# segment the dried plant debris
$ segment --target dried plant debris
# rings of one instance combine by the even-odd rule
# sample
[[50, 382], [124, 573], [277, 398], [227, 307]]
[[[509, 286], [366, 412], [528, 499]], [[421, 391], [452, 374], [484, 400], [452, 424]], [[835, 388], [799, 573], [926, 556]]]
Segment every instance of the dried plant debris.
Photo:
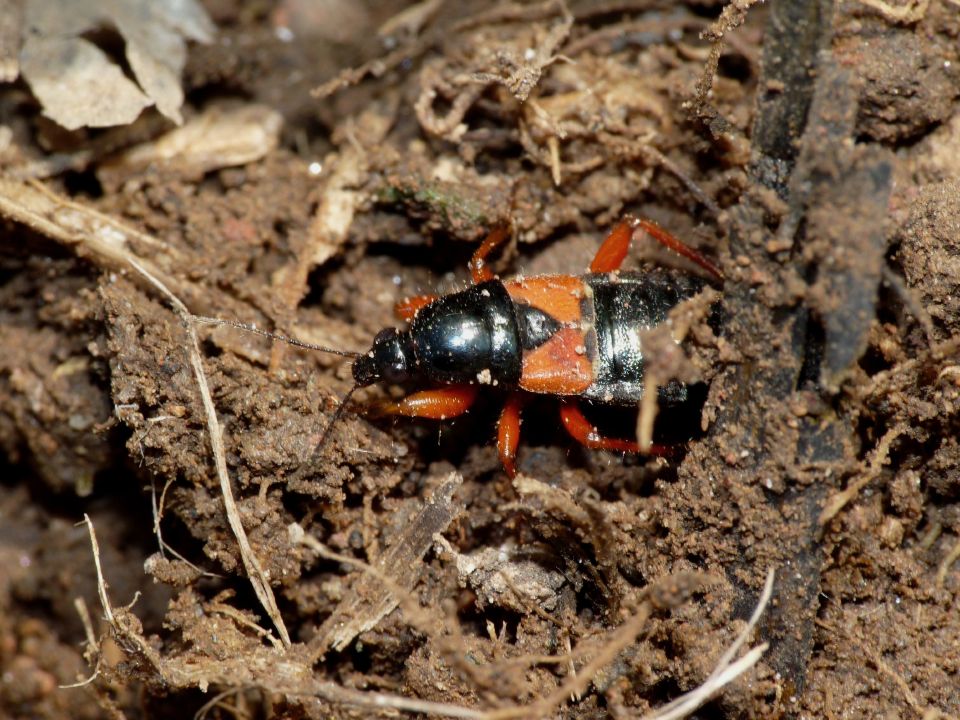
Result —
[[[20, 72], [42, 105], [46, 115], [67, 129], [121, 125], [133, 122], [144, 108], [155, 105], [163, 115], [178, 124], [182, 121], [183, 92], [180, 86], [180, 75], [186, 60], [186, 38], [204, 43], [212, 40], [214, 28], [204, 9], [192, 0], [26, 0], [24, 12], [24, 38], [20, 56]], [[136, 82], [127, 78], [122, 68], [86, 36], [104, 30], [118, 31], [125, 44], [125, 55]]]
[[423, 565], [423, 558], [432, 544], [434, 537], [445, 531], [456, 515], [462, 512], [462, 507], [452, 499], [463, 479], [452, 473], [434, 489], [432, 496], [410, 520], [399, 537], [395, 538], [378, 559], [375, 570], [364, 574], [321, 627], [311, 643], [311, 651], [316, 656], [322, 655], [330, 648], [341, 652], [357, 635], [372, 628], [401, 602], [397, 594], [410, 592], [418, 581]]
[[470, 587], [476, 593], [479, 606], [495, 605], [522, 613], [534, 607], [550, 612], [558, 609], [559, 599], [558, 594], [565, 582], [562, 574], [523, 557], [524, 553], [521, 549], [509, 546], [487, 547], [468, 555], [458, 553], [451, 546], [447, 549], [454, 556], [461, 583]]
[[134, 146], [101, 165], [98, 170], [101, 180], [128, 177], [149, 168], [186, 178], [198, 178], [213, 170], [252, 163], [262, 158], [277, 147], [283, 120], [278, 112], [262, 104], [212, 103], [201, 113], [188, 119], [184, 125], [170, 131], [151, 141]]

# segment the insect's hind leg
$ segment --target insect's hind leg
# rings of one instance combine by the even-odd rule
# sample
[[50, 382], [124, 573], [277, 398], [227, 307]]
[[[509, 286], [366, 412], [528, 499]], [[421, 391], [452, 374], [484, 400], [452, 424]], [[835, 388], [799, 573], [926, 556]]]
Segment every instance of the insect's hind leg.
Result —
[[633, 233], [637, 225], [636, 219], [629, 216], [624, 218], [613, 227], [598, 250], [589, 267], [590, 272], [595, 273], [611, 272], [619, 269], [627, 255]]
[[636, 229], [641, 229], [662, 245], [694, 262], [718, 281], [723, 281], [724, 277], [720, 270], [709, 260], [700, 253], [651, 221], [628, 215], [623, 218], [610, 232], [598, 250], [590, 266], [590, 272], [597, 273], [611, 272], [619, 269], [628, 252], [631, 240]]
[[[561, 405], [560, 413], [563, 426], [572, 437], [585, 446], [591, 449], [600, 449], [618, 452], [635, 453], [642, 453], [638, 442], [631, 440], [603, 437], [598, 430], [583, 414], [578, 404], [573, 400], [565, 400]], [[654, 444], [643, 454], [657, 456], [673, 454], [673, 449], [668, 446]]]

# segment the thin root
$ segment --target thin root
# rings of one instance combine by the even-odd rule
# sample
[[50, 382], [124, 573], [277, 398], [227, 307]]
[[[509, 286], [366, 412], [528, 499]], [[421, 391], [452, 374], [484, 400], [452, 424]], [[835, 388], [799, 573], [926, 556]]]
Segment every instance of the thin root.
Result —
[[862, 489], [880, 474], [883, 465], [888, 461], [890, 449], [894, 441], [909, 429], [906, 425], [900, 424], [892, 428], [881, 438], [873, 452], [868, 465], [857, 479], [850, 483], [847, 488], [833, 495], [826, 503], [819, 517], [819, 524], [822, 528], [828, 523], [851, 501], [857, 496]]

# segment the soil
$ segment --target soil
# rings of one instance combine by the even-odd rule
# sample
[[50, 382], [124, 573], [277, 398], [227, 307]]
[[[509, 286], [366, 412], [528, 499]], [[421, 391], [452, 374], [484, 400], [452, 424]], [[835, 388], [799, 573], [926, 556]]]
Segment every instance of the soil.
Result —
[[[121, 152], [168, 128], [147, 116], [130, 129], [55, 132], [20, 84], [3, 87], [3, 176], [14, 179], [57, 152], [83, 159], [21, 189], [57, 199], [55, 217], [107, 218], [141, 234], [112, 256], [83, 229], [71, 236], [5, 211], [0, 246], [0, 716], [15, 718], [318, 718], [490, 711], [485, 717], [638, 718], [704, 683], [753, 612], [768, 572], [775, 570], [773, 596], [749, 642], [768, 645], [761, 659], [696, 712], [696, 717], [959, 717], [960, 705], [960, 9], [955, 0], [888, 4], [880, 0], [719, 2], [383, 3], [207, 0], [218, 40], [191, 48], [184, 78], [186, 120], [222, 103], [267, 106], [283, 116], [281, 138], [248, 163], [198, 167], [189, 152], [143, 165]], [[385, 417], [374, 408], [415, 388], [377, 386], [357, 392], [316, 449], [352, 382], [348, 361], [229, 327], [187, 322], [129, 260], [141, 262], [197, 315], [237, 320], [325, 346], [363, 352], [404, 297], [463, 288], [470, 255], [491, 227], [508, 223], [512, 242], [493, 263], [500, 274], [581, 273], [610, 227], [627, 211], [651, 218], [716, 262], [726, 277], [715, 297], [679, 307], [672, 321], [687, 328], [679, 357], [661, 337], [657, 379], [700, 377], [694, 402], [658, 412], [654, 438], [675, 448], [668, 458], [624, 456], [579, 447], [560, 427], [556, 398], [537, 397], [527, 405], [515, 480], [502, 471], [492, 439], [504, 394], [490, 391], [466, 416], [441, 423]], [[226, 494], [192, 355], [194, 331], [224, 447]], [[586, 413], [610, 435], [638, 433], [637, 414], [596, 406]], [[635, 242], [628, 267], [654, 262], [695, 274], [697, 269], [648, 243]], [[246, 554], [228, 510], [249, 539]]]

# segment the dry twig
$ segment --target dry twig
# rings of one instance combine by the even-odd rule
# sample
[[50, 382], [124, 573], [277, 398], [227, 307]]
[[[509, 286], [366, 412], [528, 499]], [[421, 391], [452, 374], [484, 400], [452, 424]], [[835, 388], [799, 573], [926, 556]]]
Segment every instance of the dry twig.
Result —
[[739, 143], [742, 151], [746, 142], [744, 138], [732, 136], [733, 127], [729, 122], [722, 118], [710, 102], [710, 98], [718, 68], [719, 61], [722, 54], [726, 35], [738, 27], [745, 21], [749, 8], [759, 0], [734, 0], [722, 8], [720, 17], [701, 36], [713, 43], [697, 85], [693, 102], [685, 103], [685, 107], [690, 108], [696, 117], [706, 122], [715, 136], [725, 134], [730, 141]]
[[[310, 644], [313, 657], [320, 657], [330, 648], [341, 651], [359, 634], [375, 626], [380, 620], [391, 612], [412, 589], [420, 576], [422, 560], [437, 534], [442, 533], [462, 510], [461, 504], [453, 499], [453, 495], [462, 482], [462, 477], [452, 472], [389, 547], [378, 557], [375, 570], [364, 563], [358, 565], [367, 572], [356, 584], [348, 596], [323, 624]], [[331, 553], [311, 537], [305, 535], [301, 541], [323, 556], [329, 557]]]
[[228, 523], [238, 543], [242, 561], [255, 593], [276, 628], [285, 647], [289, 647], [291, 642], [268, 580], [251, 546], [241, 521], [240, 514], [233, 496], [232, 485], [228, 474], [221, 427], [218, 420], [201, 358], [198, 339], [192, 315], [180, 299], [138, 262], [131, 259], [130, 264], [167, 298], [180, 318], [189, 338], [188, 352], [207, 420], [207, 427]]
[[[80, 618], [84, 628], [87, 647], [84, 655], [88, 661], [95, 656], [96, 660], [93, 673], [87, 678], [72, 684], [60, 685], [59, 689], [67, 689], [81, 687], [91, 684], [99, 677], [101, 660], [99, 643], [95, 634], [91, 617], [86, 603], [82, 596], [77, 596], [74, 601], [74, 606]], [[85, 514], [85, 522], [90, 523], [89, 518]], [[92, 523], [90, 527], [92, 532]]]

